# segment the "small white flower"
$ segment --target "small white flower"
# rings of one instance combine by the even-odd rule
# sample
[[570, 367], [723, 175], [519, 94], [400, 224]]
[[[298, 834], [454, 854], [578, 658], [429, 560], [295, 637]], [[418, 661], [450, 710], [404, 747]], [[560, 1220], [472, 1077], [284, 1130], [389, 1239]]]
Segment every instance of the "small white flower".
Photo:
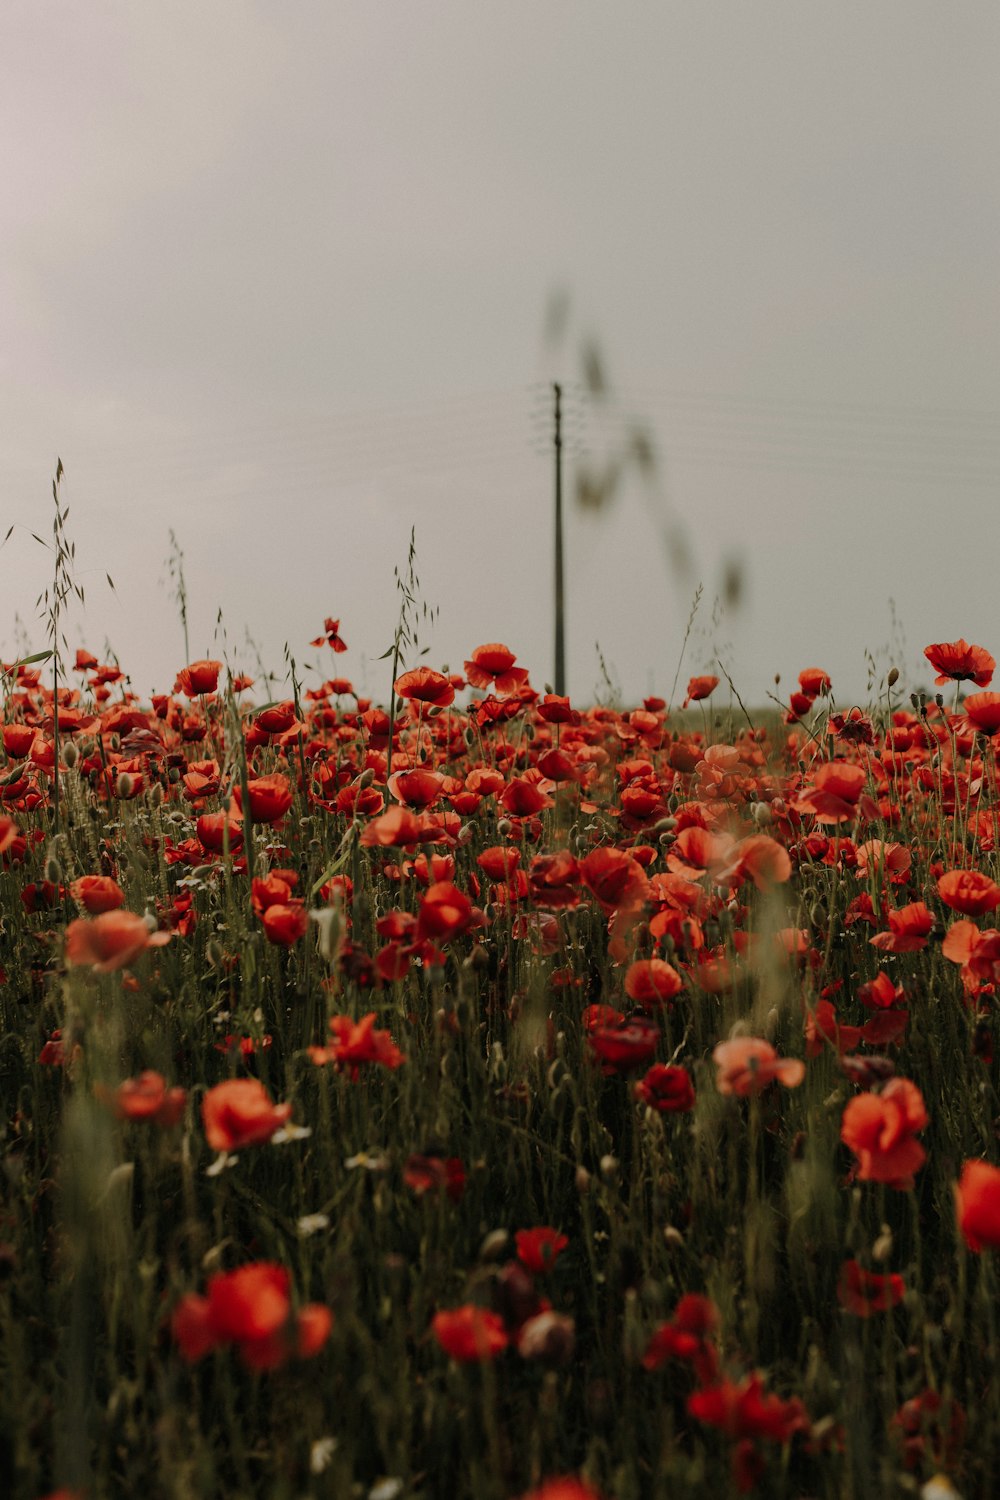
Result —
[[312, 1134], [312, 1127], [298, 1126], [290, 1123], [280, 1129], [270, 1138], [272, 1143], [276, 1145], [281, 1145], [307, 1138]]
[[234, 1167], [238, 1160], [238, 1155], [222, 1151], [205, 1171], [205, 1175], [211, 1178], [219, 1176], [225, 1169]]
[[375, 1484], [369, 1492], [368, 1500], [395, 1500], [403, 1489], [403, 1480], [399, 1478], [386, 1478]]
[[360, 1168], [374, 1173], [387, 1171], [390, 1166], [390, 1160], [384, 1153], [361, 1151], [356, 1155], [346, 1159], [344, 1163], [346, 1169], [353, 1170]]
[[318, 1475], [324, 1472], [330, 1464], [337, 1445], [337, 1438], [328, 1436], [312, 1442], [310, 1453], [310, 1472], [314, 1475]]
[[329, 1227], [330, 1219], [328, 1215], [318, 1212], [300, 1217], [297, 1221], [297, 1229], [300, 1236], [307, 1237]]

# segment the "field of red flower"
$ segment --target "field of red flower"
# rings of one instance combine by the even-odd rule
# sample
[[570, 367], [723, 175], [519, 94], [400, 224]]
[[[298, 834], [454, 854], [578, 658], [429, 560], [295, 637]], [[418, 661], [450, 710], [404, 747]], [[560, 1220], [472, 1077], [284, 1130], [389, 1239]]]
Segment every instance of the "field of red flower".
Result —
[[[6, 667], [0, 787], [2, 1202], [0, 1210], [0, 1464], [7, 1497], [318, 1497], [618, 1500], [755, 1493], [772, 1497], [993, 1496], [1000, 1458], [1000, 1382], [996, 1379], [1000, 1197], [994, 995], [1000, 976], [997, 743], [1000, 715], [990, 654], [963, 641], [926, 648], [942, 696], [905, 695], [893, 670], [867, 708], [839, 711], [825, 672], [805, 668], [785, 712], [752, 722], [738, 701], [720, 711], [717, 679], [692, 677], [684, 709], [585, 707], [540, 690], [504, 644], [479, 645], [459, 673], [403, 665], [398, 634], [387, 707], [357, 696], [345, 676], [255, 707], [252, 682], [207, 659], [183, 667], [171, 691], [138, 702], [117, 667], [79, 650], [73, 672], [51, 657]], [[344, 652], [338, 620], [326, 620], [320, 649]]]

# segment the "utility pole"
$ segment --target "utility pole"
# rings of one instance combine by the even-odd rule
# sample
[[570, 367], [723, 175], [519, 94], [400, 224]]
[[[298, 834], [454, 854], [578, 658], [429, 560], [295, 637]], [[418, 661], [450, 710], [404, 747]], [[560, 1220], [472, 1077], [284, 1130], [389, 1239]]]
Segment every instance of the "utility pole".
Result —
[[563, 551], [561, 406], [562, 389], [559, 383], [554, 383], [554, 440], [555, 474], [555, 641], [554, 688], [556, 694], [565, 696], [565, 617]]

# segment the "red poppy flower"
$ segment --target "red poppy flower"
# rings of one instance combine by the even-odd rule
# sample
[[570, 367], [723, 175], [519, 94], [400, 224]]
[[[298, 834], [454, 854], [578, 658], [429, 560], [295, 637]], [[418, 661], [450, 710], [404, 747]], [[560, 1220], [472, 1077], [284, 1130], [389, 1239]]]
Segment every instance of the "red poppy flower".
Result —
[[419, 667], [402, 674], [394, 684], [395, 693], [401, 698], [439, 707], [449, 706], [454, 700], [455, 690], [449, 678], [443, 674], [427, 667]]
[[951, 681], [972, 681], [979, 687], [987, 687], [992, 679], [996, 664], [992, 655], [981, 646], [971, 645], [962, 638], [956, 642], [933, 644], [924, 649], [924, 656], [939, 675], [935, 679], [935, 685], [942, 686]]
[[881, 1274], [867, 1271], [854, 1259], [849, 1259], [843, 1264], [838, 1285], [838, 1300], [846, 1310], [857, 1316], [866, 1318], [877, 1312], [887, 1311], [900, 1304], [905, 1294], [905, 1288], [902, 1276], [895, 1274]]
[[602, 1500], [600, 1493], [589, 1484], [573, 1476], [563, 1476], [549, 1479], [521, 1496], [519, 1500]]
[[700, 1294], [690, 1293], [682, 1296], [670, 1320], [659, 1325], [651, 1337], [641, 1361], [643, 1368], [649, 1371], [658, 1370], [670, 1359], [679, 1359], [693, 1364], [698, 1379], [704, 1385], [713, 1385], [717, 1377], [718, 1357], [712, 1339], [720, 1324], [719, 1311], [710, 1299]]
[[716, 1085], [720, 1094], [746, 1097], [759, 1093], [776, 1081], [790, 1088], [799, 1086], [805, 1077], [805, 1064], [798, 1060], [780, 1058], [773, 1047], [763, 1039], [743, 1036], [718, 1044], [712, 1053], [717, 1069]]
[[904, 952], [919, 951], [927, 946], [928, 936], [933, 926], [933, 916], [923, 901], [916, 901], [887, 914], [889, 931], [875, 934], [868, 941], [882, 952]]
[[797, 675], [801, 693], [810, 699], [814, 699], [829, 692], [831, 687], [831, 679], [826, 672], [818, 668], [805, 668]]
[[387, 783], [389, 791], [396, 801], [407, 806], [419, 809], [432, 806], [441, 796], [446, 779], [441, 773], [423, 767], [405, 771], [399, 771], [390, 776]]
[[571, 708], [569, 697], [553, 694], [545, 694], [537, 704], [536, 711], [539, 717], [544, 721], [550, 724], [566, 724], [577, 725], [580, 721], [580, 714]]
[[183, 1115], [187, 1097], [184, 1089], [177, 1087], [168, 1089], [165, 1080], [158, 1072], [147, 1070], [134, 1079], [125, 1080], [115, 1091], [103, 1090], [102, 1096], [119, 1118], [135, 1121], [146, 1120], [165, 1128], [175, 1125]]
[[978, 916], [1000, 907], [1000, 886], [989, 877], [977, 870], [956, 869], [945, 872], [938, 878], [937, 887], [940, 898], [949, 907], [970, 916]]
[[125, 902], [125, 895], [118, 883], [110, 877], [93, 875], [82, 877], [71, 883], [69, 889], [72, 896], [90, 915], [97, 915], [120, 908]]
[[710, 674], [692, 677], [689, 681], [687, 687], [687, 693], [682, 707], [686, 709], [691, 702], [704, 700], [712, 694], [719, 683], [719, 678]]
[[514, 776], [498, 798], [498, 802], [512, 817], [530, 817], [545, 809], [552, 807], [553, 802], [541, 785], [537, 776], [529, 774], [521, 777]]
[[292, 1315], [289, 1272], [274, 1262], [254, 1262], [230, 1272], [218, 1273], [209, 1279], [206, 1297], [188, 1294], [176, 1305], [171, 1321], [172, 1333], [186, 1361], [195, 1362], [220, 1344], [235, 1343], [245, 1363], [252, 1369], [263, 1370], [277, 1368], [290, 1357], [309, 1358], [320, 1351], [334, 1323], [330, 1310], [319, 1303], [303, 1306], [295, 1319]]
[[25, 758], [30, 752], [37, 734], [37, 729], [28, 725], [18, 724], [4, 725], [2, 738], [5, 751], [12, 759], [17, 760]]
[[216, 691], [222, 663], [214, 660], [200, 660], [190, 664], [179, 672], [174, 687], [174, 691], [183, 693], [187, 698], [210, 694]]
[[274, 736], [286, 733], [298, 723], [293, 700], [285, 700], [260, 710], [254, 718], [253, 727], [267, 735]]
[[652, 1012], [677, 995], [683, 987], [681, 976], [670, 964], [660, 959], [652, 958], [632, 962], [626, 974], [624, 987], [626, 995], [648, 1012]]
[[857, 765], [839, 761], [827, 763], [818, 768], [813, 778], [813, 783], [795, 803], [796, 811], [812, 814], [820, 824], [831, 824], [855, 819], [865, 808], [861, 799], [867, 778], [865, 770]]
[[292, 1111], [291, 1103], [274, 1105], [262, 1083], [254, 1079], [232, 1079], [219, 1084], [208, 1090], [202, 1098], [201, 1113], [207, 1141], [213, 1150], [221, 1152], [236, 1151], [268, 1141], [290, 1118]]
[[464, 1165], [460, 1157], [440, 1157], [414, 1153], [408, 1157], [403, 1170], [403, 1182], [418, 1198], [431, 1191], [444, 1191], [453, 1202], [459, 1201], [464, 1193], [466, 1180]]
[[261, 920], [268, 940], [279, 946], [290, 947], [304, 936], [308, 926], [308, 914], [302, 901], [296, 900], [288, 900], [269, 905], [262, 913]]
[[122, 910], [109, 910], [92, 919], [77, 918], [66, 927], [65, 961], [71, 966], [90, 965], [99, 973], [110, 973], [128, 966], [147, 948], [161, 946], [170, 941], [171, 933], [150, 931], [144, 918], [134, 913]]
[[[247, 784], [250, 818], [257, 823], [272, 824], [278, 822], [291, 807], [294, 793], [286, 776], [276, 773], [267, 776], [250, 779]], [[242, 812], [242, 797], [240, 787], [235, 787], [234, 794], [237, 804]]]
[[807, 1015], [805, 1025], [806, 1051], [807, 1057], [817, 1057], [824, 1049], [824, 1044], [832, 1045], [840, 1056], [857, 1048], [862, 1034], [861, 1028], [840, 1023], [833, 1005], [829, 999], [820, 999], [814, 1011]]
[[961, 1177], [955, 1189], [956, 1210], [959, 1227], [969, 1249], [977, 1253], [985, 1249], [1000, 1249], [1000, 1169], [978, 1159], [964, 1162]]
[[1000, 693], [992, 692], [980, 692], [964, 699], [962, 705], [963, 712], [974, 725], [988, 735], [992, 735], [1000, 729]]
[[674, 1065], [654, 1064], [635, 1086], [636, 1097], [649, 1107], [660, 1113], [688, 1112], [694, 1108], [695, 1092], [689, 1073], [682, 1067]]
[[561, 1253], [569, 1244], [568, 1237], [547, 1225], [534, 1228], [516, 1231], [515, 1241], [518, 1258], [528, 1271], [534, 1274], [542, 1274], [550, 1270]]
[[655, 1053], [660, 1037], [660, 1030], [656, 1023], [646, 1017], [636, 1016], [589, 1027], [587, 1031], [587, 1043], [601, 1064], [602, 1072], [609, 1074], [629, 1072], [647, 1066]]
[[505, 645], [493, 643], [477, 647], [473, 652], [471, 659], [464, 662], [465, 675], [470, 685], [481, 690], [493, 689], [498, 697], [505, 698], [517, 693], [528, 681], [529, 673], [525, 668], [514, 668], [515, 656]]
[[339, 1070], [347, 1069], [352, 1080], [356, 1082], [363, 1064], [377, 1064], [394, 1070], [407, 1060], [405, 1056], [395, 1044], [388, 1030], [375, 1030], [376, 1012], [366, 1014], [358, 1023], [345, 1014], [331, 1017], [328, 1025], [333, 1039], [327, 1048], [309, 1048], [312, 1060], [319, 1065], [331, 1063]]
[[808, 1427], [809, 1423], [801, 1402], [797, 1397], [784, 1402], [775, 1395], [764, 1392], [763, 1381], [759, 1373], [753, 1372], [738, 1385], [727, 1379], [712, 1387], [694, 1392], [687, 1400], [687, 1412], [701, 1422], [720, 1429], [732, 1439], [764, 1437], [784, 1444], [798, 1431]]
[[792, 871], [791, 859], [786, 848], [768, 835], [759, 834], [747, 837], [732, 846], [725, 858], [724, 868], [713, 875], [716, 885], [735, 887], [750, 878], [758, 890], [767, 890], [771, 885], [789, 881]]
[[649, 897], [649, 880], [640, 864], [627, 853], [609, 846], [603, 846], [589, 853], [580, 865], [580, 875], [584, 884], [593, 894], [605, 912], [611, 912], [640, 905]]
[[201, 814], [196, 823], [197, 840], [208, 853], [223, 853], [228, 842], [229, 853], [234, 854], [241, 849], [243, 842], [243, 831], [239, 822], [231, 819], [224, 813]]
[[313, 646], [329, 645], [337, 653], [344, 653], [348, 647], [339, 634], [340, 621], [326, 617], [324, 624], [324, 634], [309, 643]]
[[418, 919], [418, 933], [423, 938], [430, 938], [445, 941], [469, 928], [473, 919], [473, 909], [469, 898], [450, 881], [445, 880], [433, 883], [421, 898]]
[[399, 847], [416, 844], [422, 836], [422, 824], [420, 819], [413, 811], [403, 806], [392, 806], [384, 813], [372, 819], [362, 831], [359, 842], [364, 847]]
[[928, 1124], [928, 1116], [920, 1090], [909, 1080], [893, 1077], [880, 1093], [864, 1093], [849, 1101], [842, 1116], [841, 1139], [858, 1157], [858, 1180], [879, 1182], [900, 1190], [907, 1190], [913, 1186], [914, 1175], [926, 1160], [926, 1153], [914, 1136]]
[[498, 1314], [470, 1303], [449, 1311], [441, 1311], [435, 1314], [431, 1324], [432, 1331], [439, 1345], [449, 1357], [463, 1363], [492, 1361], [508, 1346], [509, 1338], [502, 1319]]

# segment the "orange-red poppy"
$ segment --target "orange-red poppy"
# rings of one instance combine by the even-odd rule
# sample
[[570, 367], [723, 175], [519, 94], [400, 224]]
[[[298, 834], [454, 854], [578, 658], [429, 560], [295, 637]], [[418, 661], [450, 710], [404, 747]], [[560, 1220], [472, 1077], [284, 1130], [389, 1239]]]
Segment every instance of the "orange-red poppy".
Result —
[[182, 693], [189, 698], [210, 694], [216, 691], [222, 662], [202, 659], [191, 663], [179, 672], [173, 690]]
[[449, 706], [454, 700], [455, 690], [449, 678], [443, 674], [428, 667], [418, 667], [402, 674], [394, 683], [394, 690], [400, 698], [439, 707]]
[[673, 966], [661, 958], [639, 959], [631, 964], [626, 974], [624, 987], [626, 995], [648, 1012], [655, 1011], [679, 994], [684, 985], [681, 976]]
[[481, 690], [493, 689], [499, 699], [514, 695], [528, 680], [529, 674], [526, 669], [514, 667], [515, 655], [504, 644], [490, 643], [476, 648], [472, 653], [471, 659], [464, 662], [465, 675], [470, 685]]
[[951, 681], [971, 681], [980, 687], [986, 688], [992, 679], [996, 665], [993, 656], [981, 646], [969, 644], [961, 637], [957, 642], [932, 644], [926, 647], [923, 654], [938, 674], [935, 678], [935, 685], [942, 686]]
[[849, 1101], [843, 1113], [841, 1125], [841, 1139], [858, 1157], [858, 1180], [878, 1182], [904, 1191], [912, 1187], [914, 1175], [926, 1159], [926, 1152], [915, 1137], [929, 1122], [923, 1098], [917, 1086], [907, 1079], [893, 1077], [879, 1094], [866, 1092]]
[[974, 726], [989, 735], [995, 734], [1000, 728], [1000, 693], [984, 691], [967, 697], [963, 700], [962, 707], [964, 713]]
[[152, 1070], [146, 1070], [136, 1078], [124, 1081], [116, 1090], [101, 1089], [100, 1096], [112, 1108], [119, 1118], [134, 1121], [149, 1121], [164, 1128], [176, 1125], [184, 1114], [187, 1096], [185, 1090], [178, 1087], [168, 1088], [162, 1075]]
[[716, 1085], [720, 1094], [747, 1097], [759, 1093], [776, 1081], [789, 1088], [799, 1086], [805, 1077], [805, 1064], [799, 1060], [781, 1058], [765, 1039], [747, 1036], [740, 1036], [718, 1044], [712, 1054], [717, 1070]]
[[[292, 805], [293, 793], [287, 777], [278, 772], [266, 776], [248, 779], [247, 786], [250, 819], [254, 822], [268, 824], [278, 823]], [[238, 808], [243, 812], [241, 787], [237, 786], [233, 791]]]
[[98, 973], [109, 973], [128, 966], [148, 948], [161, 946], [169, 942], [172, 934], [150, 930], [144, 918], [132, 912], [117, 909], [106, 911], [92, 919], [78, 918], [67, 925], [65, 955], [67, 964], [71, 966], [91, 965]]
[[257, 1079], [230, 1079], [209, 1089], [202, 1098], [201, 1114], [208, 1144], [216, 1151], [236, 1151], [268, 1141], [291, 1117], [292, 1107], [291, 1103], [273, 1104], [264, 1086]]
[[995, 910], [1000, 904], [1000, 888], [994, 880], [977, 870], [956, 869], [944, 872], [938, 879], [937, 887], [940, 898], [947, 906], [968, 916], [977, 916]]
[[691, 702], [704, 700], [712, 694], [719, 683], [720, 679], [716, 676], [708, 674], [691, 677], [688, 683], [686, 696], [682, 707], [687, 708]]
[[96, 915], [117, 909], [124, 904], [125, 894], [115, 880], [106, 876], [86, 875], [71, 883], [69, 889], [72, 896], [89, 914]]

